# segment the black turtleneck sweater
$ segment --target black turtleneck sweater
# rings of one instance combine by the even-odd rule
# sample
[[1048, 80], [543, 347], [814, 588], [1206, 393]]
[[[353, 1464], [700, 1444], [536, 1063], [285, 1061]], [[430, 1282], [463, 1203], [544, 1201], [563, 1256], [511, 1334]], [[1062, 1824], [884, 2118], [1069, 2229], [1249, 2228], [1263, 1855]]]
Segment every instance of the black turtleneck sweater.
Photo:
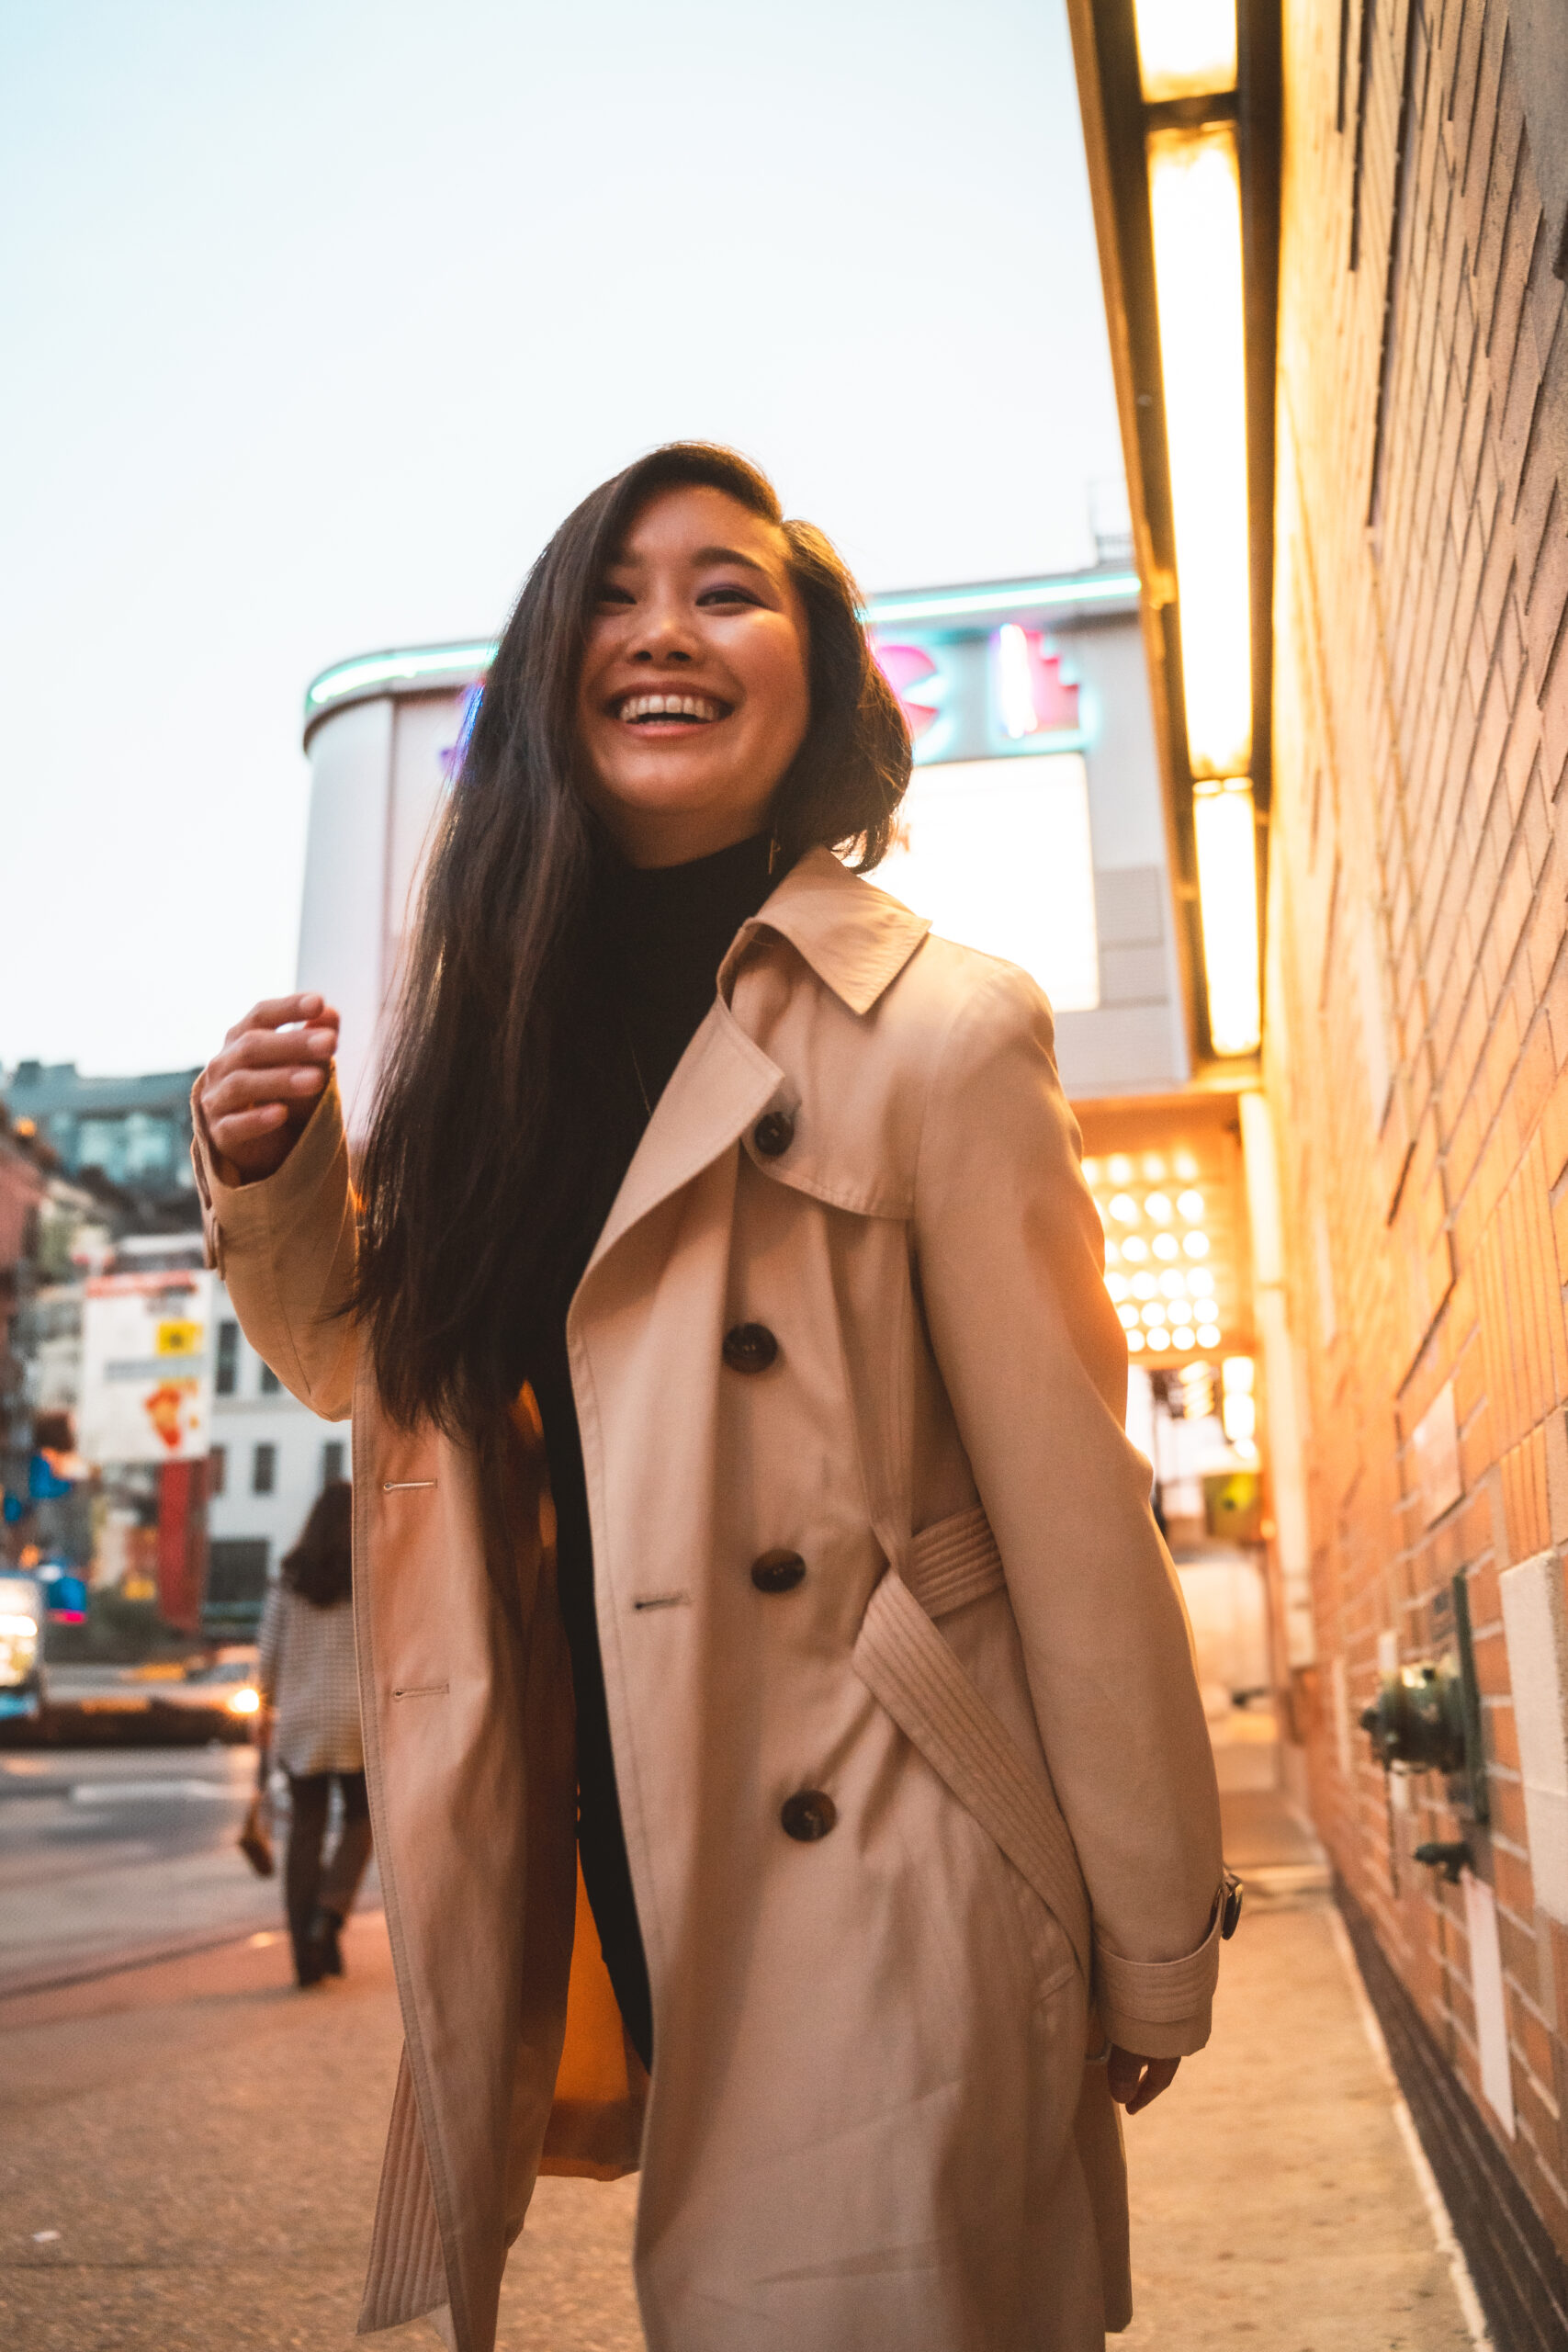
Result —
[[[585, 1268], [608, 1210], [663, 1089], [715, 999], [717, 969], [739, 928], [771, 893], [768, 837], [758, 836], [687, 865], [647, 870], [607, 860], [595, 879], [592, 930], [603, 968], [610, 1052], [624, 1051], [623, 1083], [608, 1091], [615, 1114], [605, 1120], [589, 1213], [558, 1236], [562, 1296], [570, 1298]], [[602, 1948], [627, 2032], [646, 2065], [652, 2065], [651, 2005], [645, 1957], [629, 1873], [613, 1763], [594, 1602], [592, 1546], [582, 1455], [561, 1317], [530, 1349], [525, 1369], [542, 1417], [557, 1521], [558, 1586], [571, 1660], [576, 1701], [580, 1855]]]

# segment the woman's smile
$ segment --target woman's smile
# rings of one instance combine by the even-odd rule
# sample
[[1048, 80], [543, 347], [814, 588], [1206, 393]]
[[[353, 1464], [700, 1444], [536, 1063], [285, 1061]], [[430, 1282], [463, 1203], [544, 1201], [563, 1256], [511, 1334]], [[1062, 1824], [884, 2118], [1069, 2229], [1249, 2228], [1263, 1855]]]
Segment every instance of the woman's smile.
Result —
[[711, 726], [729, 716], [732, 706], [716, 698], [676, 690], [639, 691], [611, 698], [610, 712], [621, 722], [658, 735], [684, 732], [693, 726]]

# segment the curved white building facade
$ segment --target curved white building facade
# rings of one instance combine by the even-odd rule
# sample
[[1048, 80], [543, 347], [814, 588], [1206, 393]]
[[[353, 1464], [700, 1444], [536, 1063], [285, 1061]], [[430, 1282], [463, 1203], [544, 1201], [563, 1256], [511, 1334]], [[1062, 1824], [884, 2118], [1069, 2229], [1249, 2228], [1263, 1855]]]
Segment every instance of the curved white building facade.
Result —
[[[873, 599], [867, 614], [880, 657], [911, 722], [917, 762], [901, 842], [877, 877], [952, 936], [1025, 965], [1054, 1000], [1064, 1080], [1075, 1099], [1145, 1097], [1181, 1088], [1190, 1074], [1158, 783], [1134, 576], [1109, 569], [1032, 582], [911, 592]], [[343, 1014], [340, 1068], [352, 1133], [365, 1127], [378, 1048], [431, 831], [457, 759], [474, 690], [494, 651], [491, 643], [474, 642], [359, 656], [323, 673], [309, 689], [305, 729], [312, 782], [298, 985], [321, 989]]]

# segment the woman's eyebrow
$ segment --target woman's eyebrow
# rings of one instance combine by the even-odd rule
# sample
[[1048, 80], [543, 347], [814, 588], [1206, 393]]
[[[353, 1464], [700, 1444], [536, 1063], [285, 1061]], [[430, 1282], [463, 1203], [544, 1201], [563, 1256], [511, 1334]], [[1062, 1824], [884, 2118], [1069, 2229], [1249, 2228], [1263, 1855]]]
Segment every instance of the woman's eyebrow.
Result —
[[[738, 549], [725, 546], [714, 545], [694, 549], [689, 560], [694, 568], [722, 564], [730, 564], [746, 569], [767, 579], [773, 576], [765, 564]], [[608, 569], [645, 569], [647, 559], [629, 548], [622, 548], [609, 559]]]
[[709, 546], [695, 550], [692, 559], [694, 565], [729, 564], [742, 567], [765, 578], [773, 577], [767, 566], [737, 549], [722, 546]]

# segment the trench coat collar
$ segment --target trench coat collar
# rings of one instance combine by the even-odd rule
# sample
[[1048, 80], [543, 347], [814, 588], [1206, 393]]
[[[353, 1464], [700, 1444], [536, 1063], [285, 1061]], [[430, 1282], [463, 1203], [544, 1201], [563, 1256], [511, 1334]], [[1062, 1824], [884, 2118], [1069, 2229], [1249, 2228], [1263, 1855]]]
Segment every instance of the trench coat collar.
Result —
[[719, 993], [728, 1002], [736, 968], [759, 931], [769, 930], [787, 939], [816, 974], [855, 1014], [866, 1013], [902, 968], [931, 927], [929, 922], [844, 866], [829, 850], [814, 847], [790, 869], [753, 919], [743, 925], [719, 969]]
[[623, 1235], [727, 1150], [785, 1086], [784, 1073], [745, 1032], [729, 1006], [734, 974], [759, 933], [774, 933], [788, 941], [819, 978], [856, 1014], [865, 1013], [902, 968], [930, 928], [929, 922], [847, 870], [829, 851], [814, 848], [791, 869], [755, 916], [743, 924], [720, 967], [716, 1000], [693, 1038], [658, 1102], [594, 1249], [578, 1295]]

